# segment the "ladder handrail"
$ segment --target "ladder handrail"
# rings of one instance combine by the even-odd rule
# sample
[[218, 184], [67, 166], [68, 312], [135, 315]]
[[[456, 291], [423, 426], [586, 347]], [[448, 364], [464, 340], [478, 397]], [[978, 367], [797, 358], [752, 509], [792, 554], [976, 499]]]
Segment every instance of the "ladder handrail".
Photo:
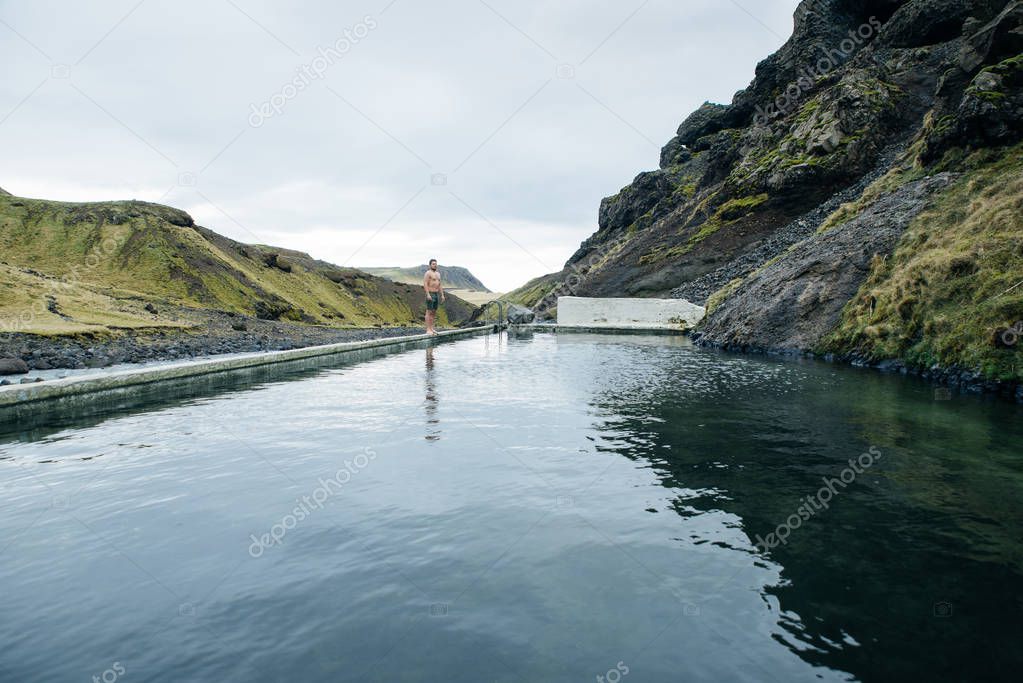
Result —
[[498, 308], [498, 316], [496, 324], [500, 326], [506, 323], [501, 322], [506, 320], [505, 311], [505, 302], [499, 299], [495, 299], [488, 302], [483, 305], [484, 313], [484, 323], [486, 324], [489, 319], [488, 317], [488, 307], [492, 304], [497, 304]]

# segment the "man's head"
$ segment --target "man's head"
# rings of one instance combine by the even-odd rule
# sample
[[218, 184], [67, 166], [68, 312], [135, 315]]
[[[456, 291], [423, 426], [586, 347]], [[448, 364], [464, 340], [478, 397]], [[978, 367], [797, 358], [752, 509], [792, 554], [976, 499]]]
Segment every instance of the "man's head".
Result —
[[432, 258], [429, 262], [429, 268], [432, 270], [437, 270], [437, 260]]

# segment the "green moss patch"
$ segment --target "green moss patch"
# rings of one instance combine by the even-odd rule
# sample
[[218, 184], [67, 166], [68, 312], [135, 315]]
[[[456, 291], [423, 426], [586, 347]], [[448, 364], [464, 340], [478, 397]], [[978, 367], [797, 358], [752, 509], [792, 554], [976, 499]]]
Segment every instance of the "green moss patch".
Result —
[[732, 280], [723, 287], [712, 294], [708, 299], [706, 305], [706, 315], [708, 316], [724, 302], [728, 298], [738, 290], [746, 279], [741, 277]]
[[899, 358], [918, 366], [964, 367], [979, 372], [989, 380], [1023, 380], [1023, 339], [1010, 344], [1014, 337], [1005, 333], [1023, 320], [1023, 182], [1023, 146], [1017, 146], [992, 162], [989, 152], [984, 155], [986, 162], [970, 171], [938, 197], [933, 207], [918, 217], [903, 236], [891, 259], [875, 259], [868, 278], [854, 299], [845, 308], [840, 325], [821, 345], [820, 352], [857, 352], [874, 360]]
[[742, 218], [753, 212], [759, 207], [768, 201], [769, 196], [765, 193], [759, 195], [736, 198], [727, 201], [717, 208], [712, 216], [699, 226], [698, 230], [683, 244], [670, 247], [663, 245], [655, 248], [646, 254], [640, 259], [640, 263], [645, 265], [683, 256], [692, 251], [697, 245], [723, 228], [736, 223]]
[[745, 216], [752, 212], [758, 207], [767, 202], [769, 198], [766, 193], [756, 195], [732, 199], [719, 206], [714, 216], [721, 220], [728, 221], [735, 220]]

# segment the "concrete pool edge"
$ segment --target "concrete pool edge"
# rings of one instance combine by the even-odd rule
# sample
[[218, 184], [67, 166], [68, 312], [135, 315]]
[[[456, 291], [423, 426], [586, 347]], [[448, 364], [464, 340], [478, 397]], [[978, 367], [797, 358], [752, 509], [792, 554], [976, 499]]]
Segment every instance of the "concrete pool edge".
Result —
[[399, 347], [410, 343], [472, 336], [494, 331], [492, 326], [440, 331], [435, 337], [424, 334], [384, 338], [307, 347], [282, 351], [258, 352], [228, 359], [212, 359], [125, 370], [97, 376], [71, 377], [29, 384], [19, 384], [0, 387], [0, 408], [30, 403], [155, 383], [167, 380], [187, 378], [325, 356], [338, 355], [374, 348]]
[[643, 335], [685, 336], [688, 332], [680, 328], [676, 329], [656, 327], [626, 326], [585, 326], [533, 323], [527, 324], [512, 324], [507, 328], [512, 331], [555, 332], [596, 334]]

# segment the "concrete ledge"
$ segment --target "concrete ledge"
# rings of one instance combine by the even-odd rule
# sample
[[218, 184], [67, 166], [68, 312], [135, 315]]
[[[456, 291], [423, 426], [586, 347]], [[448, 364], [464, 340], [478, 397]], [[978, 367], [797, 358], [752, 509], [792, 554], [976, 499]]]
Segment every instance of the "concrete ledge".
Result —
[[558, 324], [542, 324], [532, 323], [530, 324], [511, 324], [508, 330], [515, 331], [544, 332], [569, 334], [574, 333], [632, 335], [649, 335], [682, 336], [686, 334], [685, 330], [680, 327], [662, 328], [620, 327], [598, 326], [566, 326]]
[[707, 309], [684, 300], [673, 299], [610, 298], [559, 297], [557, 307], [558, 328], [587, 328], [597, 330], [646, 330], [665, 329], [684, 330], [695, 326], [705, 315]]
[[424, 334], [309, 347], [284, 351], [254, 353], [221, 360], [188, 361], [158, 366], [119, 371], [100, 376], [71, 377], [30, 384], [0, 387], [0, 409], [27, 403], [155, 383], [163, 381], [206, 375], [331, 355], [342, 355], [367, 349], [405, 346], [411, 343], [471, 336], [491, 331], [492, 327], [479, 327], [467, 329], [443, 331], [432, 337]]

